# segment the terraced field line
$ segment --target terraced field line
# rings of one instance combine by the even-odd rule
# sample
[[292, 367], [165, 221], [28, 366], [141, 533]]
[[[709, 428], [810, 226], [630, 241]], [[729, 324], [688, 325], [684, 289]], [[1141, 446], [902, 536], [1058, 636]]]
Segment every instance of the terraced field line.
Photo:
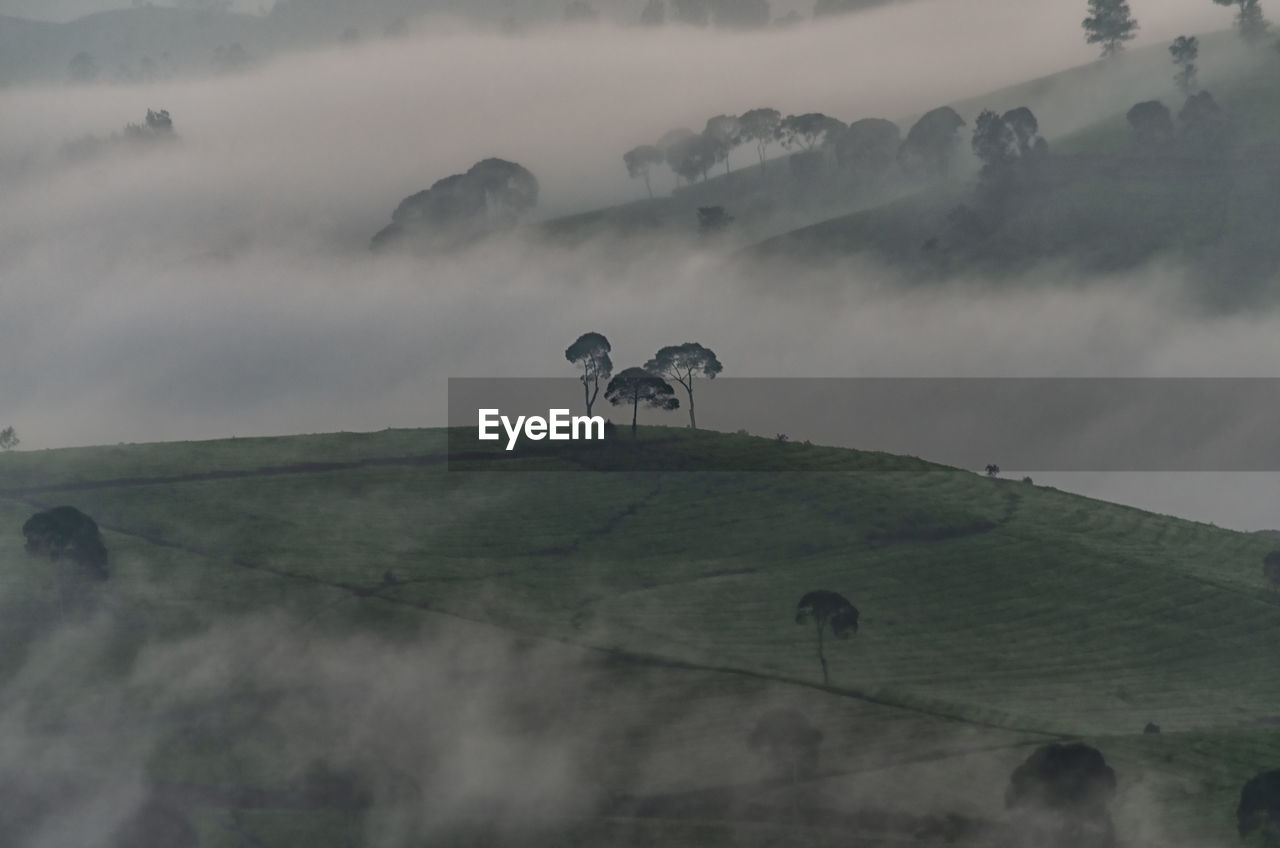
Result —
[[[1062, 740], [1075, 738], [1072, 734], [1029, 728], [972, 718], [959, 713], [914, 704], [845, 687], [827, 686], [801, 678], [774, 675], [743, 668], [705, 664], [657, 655], [586, 644], [565, 638], [519, 630], [509, 626], [431, 606], [427, 602], [412, 601], [382, 596], [381, 592], [397, 584], [366, 586], [324, 580], [314, 576], [257, 564], [241, 558], [201, 549], [129, 528], [99, 522], [101, 528], [158, 546], [209, 559], [221, 560], [243, 568], [338, 590], [357, 598], [368, 598], [487, 626], [496, 630], [528, 639], [553, 643], [595, 653], [621, 662], [653, 667], [707, 672], [807, 688], [833, 695], [967, 725], [1034, 735], [1045, 738]], [[26, 498], [9, 495], [9, 499], [36, 509], [48, 508], [45, 504]]]

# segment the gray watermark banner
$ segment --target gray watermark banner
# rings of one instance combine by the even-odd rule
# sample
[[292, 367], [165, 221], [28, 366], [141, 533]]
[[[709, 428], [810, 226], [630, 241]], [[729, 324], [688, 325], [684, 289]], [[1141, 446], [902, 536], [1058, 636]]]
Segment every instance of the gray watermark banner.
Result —
[[[1280, 471], [1280, 378], [718, 378], [693, 382], [693, 397], [699, 429], [753, 434], [792, 444], [802, 441], [917, 457], [935, 463], [980, 471], [991, 463], [1010, 471]], [[581, 420], [574, 438], [556, 439], [501, 423], [554, 418], [553, 411], [564, 411], [558, 434], [572, 433], [572, 417], [587, 417], [583, 383], [572, 377], [539, 379], [471, 378], [449, 379], [450, 458], [507, 457], [602, 448]], [[609, 401], [602, 382], [591, 415], [610, 420], [605, 442], [630, 443], [633, 411], [641, 428], [635, 445], [663, 435], [652, 427], [689, 427], [689, 397], [684, 387], [669, 380], [680, 406], [672, 411]], [[481, 410], [489, 411], [492, 438], [480, 440]], [[755, 470], [757, 463], [746, 451], [739, 470]]]

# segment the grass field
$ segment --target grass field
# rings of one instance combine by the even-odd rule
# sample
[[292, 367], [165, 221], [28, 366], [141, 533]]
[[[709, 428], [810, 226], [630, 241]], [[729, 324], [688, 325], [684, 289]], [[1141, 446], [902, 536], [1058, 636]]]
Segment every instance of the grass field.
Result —
[[[1178, 832], [1225, 843], [1241, 782], [1280, 759], [1280, 679], [1271, 637], [1280, 625], [1280, 601], [1264, 583], [1259, 563], [1273, 542], [1038, 487], [879, 455], [653, 427], [609, 472], [583, 470], [571, 456], [501, 459], [506, 471], [444, 465], [445, 431], [398, 431], [41, 451], [0, 456], [0, 562], [5, 562], [0, 663], [9, 696], [64, 731], [91, 691], [107, 714], [138, 726], [145, 783], [183, 802], [206, 844], [362, 844], [376, 819], [298, 802], [295, 786], [309, 729], [328, 726], [292, 700], [359, 641], [411, 690], [423, 644], [500, 644], [502, 676], [519, 678], [497, 699], [514, 705], [519, 738], [591, 740], [578, 765], [595, 801], [520, 833], [519, 844], [809, 844], [899, 844], [929, 816], [958, 815], [999, 822], [1007, 773], [1040, 741], [1082, 736], [1100, 747], [1119, 772], [1118, 827], [1135, 845]], [[116, 623], [74, 665], [75, 697], [31, 677], [65, 621], [66, 571], [22, 552], [21, 522], [37, 508], [66, 503], [98, 519], [111, 552], [113, 576], [92, 589], [91, 608]], [[786, 794], [742, 743], [761, 711], [778, 704], [800, 707], [825, 734], [820, 774], [797, 790], [828, 824], [788, 827]], [[797, 597], [813, 587], [844, 592], [862, 611], [862, 630], [849, 642], [827, 641], [832, 685], [823, 687], [811, 630], [791, 621]], [[152, 689], [136, 679], [166, 644], [221, 685]], [[262, 615], [288, 622], [259, 648], [208, 642], [232, 620], [252, 633]], [[496, 844], [511, 835], [463, 827], [429, 844]], [[645, 471], [657, 453], [699, 457], [667, 471]], [[263, 692], [293, 706], [250, 721]], [[733, 471], [750, 456], [766, 456], [768, 471]], [[217, 656], [216, 674], [183, 652]], [[509, 651], [525, 657], [510, 676]]]

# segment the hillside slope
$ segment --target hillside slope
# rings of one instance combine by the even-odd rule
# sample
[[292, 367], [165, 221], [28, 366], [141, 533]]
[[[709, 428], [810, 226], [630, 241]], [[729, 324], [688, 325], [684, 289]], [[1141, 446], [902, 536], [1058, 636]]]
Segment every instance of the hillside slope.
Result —
[[[191, 637], [228, 617], [285, 612], [307, 638], [406, 637], [427, 625], [438, 634], [480, 633], [546, 649], [532, 668], [587, 668], [593, 681], [551, 709], [567, 723], [608, 720], [596, 744], [596, 781], [613, 798], [595, 813], [573, 816], [574, 844], [641, 844], [655, 821], [667, 821], [666, 844], [809, 844], [767, 814], [770, 804], [787, 805], [741, 742], [763, 705], [799, 705], [825, 733], [823, 770], [805, 790], [826, 820], [890, 842], [944, 813], [999, 822], [1006, 775], [1036, 742], [1081, 735], [1100, 745], [1143, 806], [1117, 810], [1123, 833], [1149, 833], [1150, 818], [1212, 838], [1229, 833], [1235, 793], [1243, 779], [1280, 758], [1280, 679], [1270, 637], [1280, 625], [1280, 602], [1264, 583], [1259, 564], [1271, 541], [1010, 481], [857, 452], [657, 428], [644, 431], [630, 471], [575, 471], [572, 459], [500, 459], [507, 472], [447, 468], [445, 431], [409, 431], [43, 451], [0, 456], [0, 561], [5, 562], [0, 670], [11, 685], [48, 627], [60, 618], [67, 577], [22, 553], [19, 527], [36, 508], [72, 503], [103, 526], [114, 571], [93, 602], [132, 622], [98, 686], [130, 668], [137, 643]], [[160, 788], [201, 787], [206, 799], [193, 815], [212, 844], [236, 844], [219, 816], [231, 815], [258, 838], [307, 833], [312, 845], [343, 844], [328, 812], [290, 800], [288, 769], [249, 755], [284, 731], [256, 725], [231, 746], [199, 747], [165, 706], [148, 705], [176, 727], [147, 763]], [[852, 641], [827, 643], [832, 686], [823, 687], [811, 629], [792, 622], [795, 601], [814, 587], [841, 591], [862, 610], [862, 629]], [[697, 456], [685, 471], [645, 471], [653, 452]], [[769, 472], [732, 471], [748, 456], [768, 456]], [[252, 802], [226, 787], [263, 786], [269, 794]], [[927, 799], [906, 790], [937, 781]], [[1161, 725], [1162, 735], [1143, 735], [1147, 721]]]

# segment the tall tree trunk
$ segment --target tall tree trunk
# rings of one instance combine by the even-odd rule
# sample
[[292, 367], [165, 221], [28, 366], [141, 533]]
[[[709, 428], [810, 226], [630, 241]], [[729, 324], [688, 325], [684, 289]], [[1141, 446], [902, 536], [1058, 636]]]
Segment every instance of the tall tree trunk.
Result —
[[588, 379], [584, 376], [583, 380], [584, 392], [584, 400], [586, 408], [586, 412], [587, 416], [590, 416], [594, 399], [591, 394]]
[[653, 193], [650, 182], [650, 178], [647, 170], [644, 174], [644, 180], [649, 198], [653, 200]]
[[638, 398], [633, 400], [633, 419], [631, 428], [633, 441], [636, 437], [637, 433], [638, 407]]

